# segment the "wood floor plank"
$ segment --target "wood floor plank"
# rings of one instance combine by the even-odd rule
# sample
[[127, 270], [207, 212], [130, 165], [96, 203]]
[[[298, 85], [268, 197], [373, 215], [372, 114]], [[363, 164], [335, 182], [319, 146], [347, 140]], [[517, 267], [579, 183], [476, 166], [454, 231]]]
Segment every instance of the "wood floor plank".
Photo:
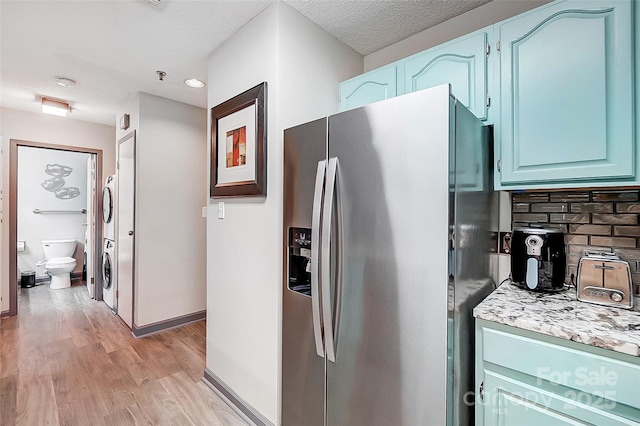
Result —
[[155, 380], [154, 374], [144, 361], [132, 347], [126, 347], [128, 348], [123, 348], [110, 353], [109, 356], [112, 361], [112, 364], [118, 366], [127, 371], [138, 386], [150, 380]]
[[0, 321], [0, 426], [27, 425], [104, 426], [121, 425], [246, 425], [231, 408], [201, 381], [205, 365], [206, 323], [202, 321], [139, 339], [133, 338], [130, 330], [119, 317], [115, 316], [104, 302], [89, 299], [85, 287], [75, 285], [68, 289], [52, 290], [45, 284], [28, 289], [19, 289], [19, 315]]
[[182, 340], [173, 341], [169, 346], [169, 350], [171, 351], [172, 355], [181, 366], [183, 371], [196, 383], [202, 377], [202, 373], [206, 366], [204, 361], [203, 354], [196, 352]]
[[126, 426], [149, 425], [153, 425], [144, 416], [140, 408], [136, 403], [131, 406], [117, 410], [104, 417], [103, 421], [101, 424], [113, 426]]
[[184, 372], [179, 372], [169, 376], [165, 377], [159, 380], [162, 385], [176, 398], [188, 418], [196, 425], [224, 425], [215, 413], [219, 411], [219, 406], [224, 404], [219, 398], [215, 397], [211, 390], [207, 389], [207, 392], [203, 392]]
[[12, 376], [18, 373], [18, 364], [19, 358], [17, 349], [18, 348], [14, 347], [10, 349], [6, 347], [0, 354], [0, 378]]
[[175, 398], [157, 381], [150, 381], [140, 386], [133, 392], [135, 399], [144, 415], [154, 425], [161, 423], [164, 419], [176, 417], [182, 412]]
[[17, 377], [15, 375], [11, 376], [0, 378], [0, 425], [12, 425], [15, 423], [16, 413]]
[[15, 422], [16, 426], [47, 425], [58, 425], [59, 423], [57, 406], [54, 402], [55, 400], [51, 378], [45, 377], [39, 377], [26, 386], [18, 386], [16, 396], [16, 418]]
[[[226, 426], [245, 426], [248, 424], [242, 419], [241, 419], [235, 411], [220, 399], [216, 395], [216, 399], [223, 403], [215, 403], [214, 410], [218, 419]], [[196, 386], [204, 395], [208, 395], [212, 391], [203, 381], [199, 381]]]

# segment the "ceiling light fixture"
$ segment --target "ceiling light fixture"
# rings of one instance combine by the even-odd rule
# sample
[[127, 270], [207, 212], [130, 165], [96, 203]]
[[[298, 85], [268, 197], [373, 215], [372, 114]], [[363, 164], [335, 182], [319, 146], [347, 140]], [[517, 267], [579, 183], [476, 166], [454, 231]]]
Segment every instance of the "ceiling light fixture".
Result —
[[45, 113], [65, 117], [70, 110], [71, 112], [71, 108], [68, 102], [42, 97], [42, 112]]
[[63, 77], [56, 77], [56, 83], [61, 86], [64, 87], [68, 87], [75, 86], [76, 83], [77, 82], [69, 78]]
[[185, 79], [184, 83], [188, 86], [196, 88], [201, 88], [205, 86], [205, 83], [195, 78]]

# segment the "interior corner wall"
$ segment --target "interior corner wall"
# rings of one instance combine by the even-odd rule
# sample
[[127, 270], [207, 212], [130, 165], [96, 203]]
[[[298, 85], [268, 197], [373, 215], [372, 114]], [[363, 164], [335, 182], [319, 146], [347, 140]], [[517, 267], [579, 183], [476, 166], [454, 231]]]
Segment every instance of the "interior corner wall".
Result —
[[140, 327], [206, 310], [205, 246], [206, 242], [206, 223], [201, 210], [206, 204], [206, 110], [201, 108], [140, 92], [138, 97], [139, 103], [133, 123], [137, 125], [136, 144], [135, 228], [136, 233], [135, 272], [135, 293], [134, 324]]
[[22, 111], [4, 108], [0, 108], [0, 119], [2, 124], [1, 147], [3, 152], [2, 159], [2, 188], [4, 196], [2, 230], [3, 239], [0, 244], [1, 261], [0, 266], [0, 294], [2, 298], [0, 305], [0, 312], [8, 311], [9, 307], [9, 240], [3, 236], [9, 236], [8, 205], [9, 171], [9, 139], [15, 139], [46, 143], [50, 144], [99, 149], [103, 151], [103, 176], [113, 174], [115, 170], [115, 147], [113, 142], [115, 137], [115, 128], [110, 126], [43, 114]]
[[[214, 50], [209, 59], [208, 100], [209, 109], [263, 82], [267, 82], [266, 102], [267, 134], [267, 196], [232, 199], [210, 199], [207, 220], [207, 330], [206, 367], [213, 372], [238, 395], [273, 423], [277, 420], [278, 364], [278, 278], [279, 274], [278, 219], [279, 204], [281, 200], [277, 174], [279, 162], [277, 101], [279, 91], [277, 75], [278, 55], [278, 3], [274, 3]], [[218, 202], [225, 202], [225, 219], [218, 219]]]
[[439, 24], [412, 36], [365, 56], [364, 61], [364, 71], [366, 72], [430, 48], [509, 18], [547, 3], [553, 0], [494, 0], [477, 8]]
[[[362, 72], [363, 57], [346, 46], [283, 3], [276, 2], [247, 24], [212, 53], [209, 60], [209, 108], [213, 107], [262, 82], [267, 81], [267, 196], [232, 199], [210, 199], [207, 223], [207, 345], [206, 366], [239, 396], [273, 424], [280, 423], [281, 296], [282, 268], [282, 198], [283, 129], [338, 111], [338, 83]], [[225, 202], [225, 219], [217, 219], [218, 202]]]
[[[338, 83], [363, 73], [363, 57], [358, 53], [284, 3], [280, 6], [280, 33], [279, 78], [280, 82], [279, 103], [279, 124], [281, 130], [338, 112], [339, 102]], [[279, 137], [284, 136], [279, 131]]]

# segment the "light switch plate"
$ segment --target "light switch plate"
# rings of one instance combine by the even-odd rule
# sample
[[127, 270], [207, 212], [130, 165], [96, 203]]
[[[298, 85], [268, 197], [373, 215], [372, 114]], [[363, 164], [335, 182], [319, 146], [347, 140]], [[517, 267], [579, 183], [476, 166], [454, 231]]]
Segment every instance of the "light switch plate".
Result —
[[224, 219], [225, 217], [225, 206], [224, 202], [219, 202], [218, 205], [218, 219]]
[[207, 217], [207, 207], [202, 207], [202, 217], [205, 218]]

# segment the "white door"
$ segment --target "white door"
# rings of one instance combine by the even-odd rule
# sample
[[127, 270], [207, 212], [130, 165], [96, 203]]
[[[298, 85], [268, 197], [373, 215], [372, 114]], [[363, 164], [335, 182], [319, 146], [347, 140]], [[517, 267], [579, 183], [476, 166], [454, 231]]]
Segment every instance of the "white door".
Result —
[[91, 154], [87, 160], [87, 195], [86, 208], [85, 239], [86, 282], [88, 293], [91, 298], [96, 298], [95, 291], [95, 280], [94, 275], [95, 267], [94, 263], [95, 231], [95, 226], [96, 222], [95, 217], [96, 187], [96, 162], [95, 155]]
[[116, 232], [116, 253], [117, 263], [116, 272], [117, 276], [115, 292], [116, 296], [115, 302], [118, 314], [128, 326], [132, 328], [133, 318], [134, 268], [134, 237], [135, 211], [134, 207], [135, 199], [135, 132], [132, 132], [119, 141], [118, 153], [117, 186], [117, 214], [118, 218]]

